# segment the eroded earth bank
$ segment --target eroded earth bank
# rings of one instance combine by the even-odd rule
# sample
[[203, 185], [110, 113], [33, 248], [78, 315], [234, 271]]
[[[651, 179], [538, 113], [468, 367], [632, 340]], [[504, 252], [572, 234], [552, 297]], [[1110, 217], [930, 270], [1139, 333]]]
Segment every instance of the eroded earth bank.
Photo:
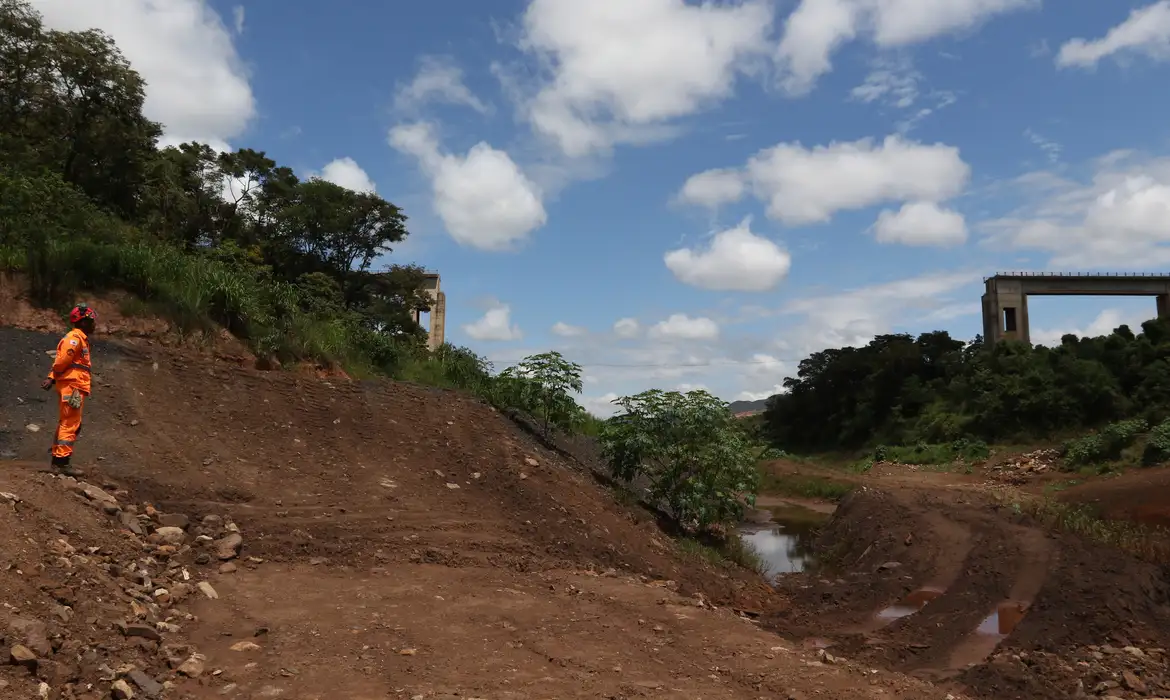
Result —
[[981, 489], [896, 482], [856, 490], [819, 533], [815, 558], [834, 567], [784, 575], [772, 589], [755, 573], [713, 566], [680, 551], [647, 515], [618, 503], [581, 462], [537, 443], [514, 423], [473, 398], [411, 385], [267, 372], [146, 341], [103, 343], [77, 462], [88, 472], [79, 482], [43, 473], [53, 408], [37, 388], [54, 335], [0, 328], [0, 632], [6, 664], [0, 667], [0, 697], [25, 698], [623, 698], [960, 698], [1155, 697], [1170, 693], [1163, 649], [1170, 630], [1165, 572], [1118, 552], [1043, 529]]

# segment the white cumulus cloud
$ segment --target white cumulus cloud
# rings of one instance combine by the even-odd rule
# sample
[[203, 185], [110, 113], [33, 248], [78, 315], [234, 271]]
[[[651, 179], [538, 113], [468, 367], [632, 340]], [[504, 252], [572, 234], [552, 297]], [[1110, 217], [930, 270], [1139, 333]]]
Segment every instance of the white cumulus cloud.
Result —
[[615, 334], [622, 338], [629, 338], [636, 337], [640, 332], [641, 328], [639, 322], [633, 318], [623, 318], [614, 323], [613, 329]]
[[563, 153], [574, 157], [605, 150], [619, 143], [643, 141], [661, 135], [661, 127], [730, 96], [737, 76], [750, 71], [767, 53], [774, 16], [772, 4], [764, 0], [695, 4], [679, 0], [594, 0], [568, 3], [563, 0], [531, 0], [524, 15], [520, 47], [536, 57], [546, 74], [536, 92], [524, 100], [523, 113], [536, 132], [555, 142]]
[[585, 335], [588, 331], [583, 327], [571, 325], [563, 322], [558, 322], [553, 325], [551, 330], [553, 334], [562, 337], [577, 337]]
[[884, 203], [910, 201], [941, 202], [961, 193], [970, 178], [970, 168], [961, 158], [958, 148], [942, 144], [925, 144], [892, 135], [877, 144], [871, 138], [807, 148], [799, 143], [782, 143], [756, 153], [741, 172], [755, 196], [767, 204], [767, 215], [788, 225], [803, 225], [828, 222], [837, 211], [860, 209]]
[[679, 313], [673, 315], [651, 327], [650, 334], [653, 338], [679, 340], [713, 340], [719, 337], [719, 326], [712, 320], [705, 317], [692, 318], [685, 314]]
[[686, 284], [710, 290], [760, 292], [772, 289], [786, 276], [791, 266], [791, 258], [788, 252], [776, 243], [750, 231], [750, 220], [745, 219], [738, 226], [716, 233], [707, 246], [699, 249], [676, 249], [665, 254], [664, 263], [677, 279]]
[[[793, 337], [799, 339], [790, 347], [794, 354], [801, 357], [822, 349], [865, 345], [876, 335], [889, 332], [900, 322], [925, 318], [952, 318], [979, 313], [979, 303], [964, 304], [953, 298], [954, 293], [981, 280], [982, 273], [978, 271], [929, 273], [909, 278], [852, 289], [837, 293], [800, 298], [787, 303], [783, 308], [784, 314], [798, 314], [806, 317], [806, 321]], [[976, 294], [973, 288], [968, 294]]]
[[349, 157], [343, 157], [332, 161], [325, 166], [319, 176], [320, 178], [356, 192], [369, 193], [376, 193], [376, 186], [365, 171], [355, 160]]
[[488, 309], [482, 317], [472, 323], [463, 326], [463, 330], [473, 339], [483, 341], [507, 341], [518, 340], [522, 338], [520, 327], [512, 322], [510, 306], [501, 304]]
[[895, 243], [912, 246], [936, 246], [943, 247], [959, 245], [967, 240], [967, 227], [964, 217], [959, 213], [930, 202], [909, 202], [897, 211], [885, 210], [880, 213], [874, 227], [876, 240], [882, 243]]
[[484, 115], [490, 110], [464, 83], [462, 70], [451, 57], [441, 56], [426, 56], [421, 59], [420, 69], [411, 82], [400, 87], [395, 96], [395, 109], [406, 111], [417, 109], [432, 102], [466, 106]]
[[693, 175], [685, 182], [677, 197], [680, 202], [713, 208], [740, 200], [746, 192], [746, 185], [742, 172], [730, 169], [713, 169]]
[[1125, 20], [1110, 29], [1103, 37], [1093, 40], [1074, 38], [1062, 45], [1056, 57], [1058, 67], [1094, 67], [1105, 57], [1141, 54], [1156, 60], [1170, 60], [1170, 0], [1160, 0], [1149, 5], [1132, 10]]
[[1115, 267], [1126, 269], [1153, 269], [1170, 264], [1170, 157], [1153, 158], [1130, 152], [1118, 152], [1098, 159], [1093, 175], [1083, 181], [1069, 180], [1051, 173], [1032, 173], [1014, 182], [1018, 191], [1030, 200], [1028, 204], [1009, 216], [983, 222], [979, 227], [989, 235], [987, 243], [992, 246], [1045, 251], [1051, 255], [1049, 264], [1053, 269], [1097, 270]]
[[521, 170], [506, 152], [495, 149], [485, 142], [478, 143], [463, 156], [443, 152], [431, 125], [425, 122], [394, 127], [389, 134], [389, 144], [401, 152], [414, 156], [431, 181], [434, 207], [450, 235], [461, 244], [488, 251], [499, 251], [512, 249], [548, 221], [540, 190]]
[[890, 49], [923, 42], [936, 37], [971, 29], [995, 16], [1041, 5], [1039, 0], [803, 0], [787, 18], [783, 36], [775, 52], [776, 61], [781, 70], [781, 85], [792, 95], [806, 94], [821, 76], [831, 71], [833, 54], [842, 46], [863, 35], [870, 37], [880, 48]]
[[165, 146], [195, 140], [226, 150], [229, 141], [241, 135], [257, 111], [248, 76], [234, 45], [231, 32], [217, 12], [204, 0], [33, 0], [31, 5], [43, 15], [47, 27], [68, 31], [99, 28], [111, 35], [134, 69], [142, 75], [147, 84], [144, 111], [147, 117], [163, 124]]

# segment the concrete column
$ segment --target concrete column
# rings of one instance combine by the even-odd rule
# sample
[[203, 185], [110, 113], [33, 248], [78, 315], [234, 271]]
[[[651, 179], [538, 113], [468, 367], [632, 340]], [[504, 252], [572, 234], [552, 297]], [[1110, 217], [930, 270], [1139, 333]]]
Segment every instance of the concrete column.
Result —
[[437, 349], [445, 342], [445, 293], [440, 291], [436, 294], [436, 298], [431, 311], [428, 338], [428, 345], [431, 350]]
[[1162, 318], [1170, 316], [1170, 294], [1158, 294], [1156, 298], [1157, 317]]
[[983, 319], [983, 335], [984, 341], [987, 346], [991, 346], [1000, 340], [1002, 324], [998, 303], [998, 297], [993, 293], [989, 292], [982, 295]]

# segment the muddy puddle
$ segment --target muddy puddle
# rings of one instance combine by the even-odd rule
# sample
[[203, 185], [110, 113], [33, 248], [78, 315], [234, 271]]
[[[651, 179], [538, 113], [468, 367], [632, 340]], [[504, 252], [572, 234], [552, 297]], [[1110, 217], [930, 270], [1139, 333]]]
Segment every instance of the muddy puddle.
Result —
[[948, 664], [951, 669], [960, 670], [970, 665], [982, 662], [994, 651], [997, 646], [1011, 634], [1027, 612], [1028, 604], [1017, 601], [1004, 601], [998, 605], [962, 643], [955, 647]]
[[878, 612], [876, 616], [879, 621], [886, 623], [911, 615], [919, 611], [931, 601], [942, 595], [945, 590], [935, 587], [923, 587], [910, 593], [897, 603]]
[[813, 561], [814, 542], [818, 529], [827, 521], [831, 514], [792, 504], [784, 504], [757, 511], [753, 524], [745, 524], [740, 531], [741, 539], [758, 553], [764, 564], [764, 576], [771, 581], [779, 575], [804, 571]]

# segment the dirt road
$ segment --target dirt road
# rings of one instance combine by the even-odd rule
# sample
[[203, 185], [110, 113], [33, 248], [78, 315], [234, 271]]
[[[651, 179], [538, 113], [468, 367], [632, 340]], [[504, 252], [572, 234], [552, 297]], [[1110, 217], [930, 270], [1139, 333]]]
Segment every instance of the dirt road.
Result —
[[[1164, 568], [1071, 535], [1051, 532], [1013, 506], [1012, 488], [988, 479], [988, 473], [959, 474], [888, 466], [862, 477], [789, 462], [778, 466], [782, 471], [856, 479], [860, 487], [844, 501], [817, 542], [824, 570], [780, 578], [779, 586], [793, 604], [766, 620], [768, 627], [827, 647], [832, 654], [925, 678], [954, 681], [975, 696], [998, 699], [1069, 698], [1096, 695], [1127, 698], [1170, 696], [1170, 670], [1163, 650], [1170, 646], [1170, 581]], [[1123, 496], [1137, 491], [1119, 478], [1070, 494], [1073, 500], [1101, 495], [1119, 512], [1130, 512], [1135, 502]], [[1167, 472], [1143, 472], [1140, 484], [1164, 483]], [[1170, 493], [1163, 490], [1161, 504], [1170, 503]], [[1154, 501], [1147, 491], [1139, 502]]]
[[750, 573], [719, 569], [682, 556], [646, 517], [622, 508], [579, 467], [544, 449], [490, 408], [463, 396], [407, 385], [326, 380], [260, 372], [154, 346], [95, 345], [97, 373], [76, 462], [88, 471], [87, 483], [73, 484], [38, 472], [52, 432], [52, 406], [36, 387], [56, 337], [0, 328], [0, 493], [0, 564], [0, 633], [14, 664], [0, 668], [0, 697], [103, 698], [114, 696], [198, 698], [630, 698], [943, 698], [950, 692], [905, 676], [843, 662], [830, 664], [735, 613], [737, 607], [775, 616], [788, 602]]

